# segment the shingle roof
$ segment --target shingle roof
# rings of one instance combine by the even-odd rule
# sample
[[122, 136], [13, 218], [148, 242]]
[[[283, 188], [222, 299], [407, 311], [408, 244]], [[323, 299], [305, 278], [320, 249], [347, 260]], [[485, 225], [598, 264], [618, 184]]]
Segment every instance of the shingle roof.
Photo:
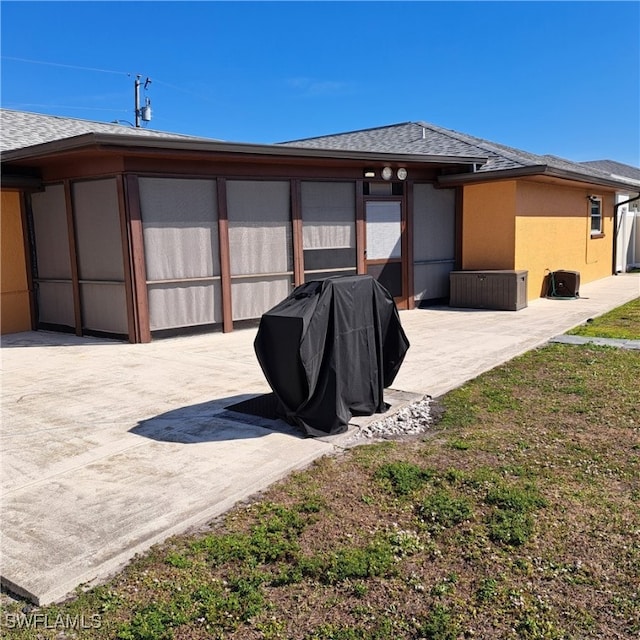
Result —
[[331, 149], [365, 150], [381, 152], [386, 151], [412, 153], [481, 156], [488, 157], [488, 161], [477, 170], [478, 173], [541, 166], [601, 179], [611, 178], [611, 173], [589, 165], [568, 160], [551, 155], [539, 155], [424, 122], [419, 121], [398, 124], [340, 134], [290, 141], [282, 144], [304, 147], [317, 147]]
[[[50, 153], [66, 151], [88, 145], [107, 144], [123, 147], [129, 146], [155, 148], [167, 150], [182, 149], [222, 152], [238, 154], [258, 154], [268, 156], [290, 156], [316, 158], [364, 159], [366, 152], [360, 151], [324, 149], [311, 147], [294, 146], [290, 148], [285, 145], [227, 142], [216, 139], [184, 135], [139, 128], [133, 128], [111, 123], [95, 122], [64, 117], [9, 110], [0, 108], [0, 155], [8, 162], [36, 157], [45, 152]], [[413, 161], [458, 165], [484, 161], [485, 155], [464, 156], [457, 152], [454, 156], [435, 155], [414, 157]], [[407, 162], [406, 154], [395, 154]], [[394, 156], [389, 152], [385, 152], [384, 156]], [[378, 156], [382, 154], [368, 154]]]
[[288, 146], [307, 147], [341, 150], [354, 150], [381, 153], [397, 153], [421, 155], [476, 156], [486, 156], [485, 152], [475, 146], [450, 136], [445, 135], [433, 127], [427, 127], [420, 124], [411, 122], [332, 135], [297, 140], [280, 143]]
[[[428, 156], [431, 160], [435, 156], [466, 159], [473, 158], [487, 158], [486, 162], [477, 168], [476, 175], [495, 171], [546, 167], [588, 178], [620, 182], [635, 185], [640, 178], [640, 169], [612, 161], [575, 162], [550, 155], [538, 155], [424, 122], [418, 121], [397, 124], [332, 135], [297, 140], [271, 145], [260, 145], [266, 149], [293, 148], [324, 151], [410, 155], [415, 157]], [[133, 139], [143, 137], [150, 141], [197, 141], [205, 143], [221, 142], [213, 139], [125, 126], [118, 124], [99, 122], [4, 109], [0, 109], [0, 152], [13, 151], [88, 134], [115, 134]]]
[[582, 162], [581, 164], [606, 172], [613, 176], [621, 176], [635, 181], [640, 183], [640, 168], [618, 162], [611, 160], [599, 160], [595, 161], [590, 161]]
[[129, 127], [117, 124], [98, 122], [5, 109], [0, 109], [0, 152], [23, 148], [90, 133], [111, 133], [167, 139], [199, 139], [192, 136], [162, 132], [148, 129]]

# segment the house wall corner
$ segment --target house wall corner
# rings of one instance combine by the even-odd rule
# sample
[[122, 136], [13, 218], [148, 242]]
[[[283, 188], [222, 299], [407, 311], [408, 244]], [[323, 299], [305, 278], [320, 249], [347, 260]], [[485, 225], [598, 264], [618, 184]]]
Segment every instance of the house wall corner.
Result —
[[24, 235], [22, 217], [21, 194], [17, 191], [2, 191], [0, 209], [1, 228], [0, 232], [1, 246], [0, 253], [2, 257], [1, 270], [0, 330], [2, 334], [13, 333], [31, 330], [30, 296], [27, 272]]
[[516, 181], [494, 182], [464, 186], [462, 224], [462, 254], [461, 265], [463, 270], [513, 269], [515, 256]]

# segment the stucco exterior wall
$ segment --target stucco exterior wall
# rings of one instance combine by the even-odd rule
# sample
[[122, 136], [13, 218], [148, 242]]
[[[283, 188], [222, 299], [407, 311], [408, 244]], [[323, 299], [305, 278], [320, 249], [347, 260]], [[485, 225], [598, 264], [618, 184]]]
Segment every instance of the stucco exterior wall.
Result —
[[[581, 284], [612, 275], [613, 194], [599, 193], [595, 187], [590, 190], [539, 182], [520, 180], [517, 186], [515, 229], [515, 255], [514, 268], [528, 270], [528, 299], [542, 296], [545, 276], [549, 271], [568, 270], [580, 272]], [[590, 213], [588, 195], [602, 196], [603, 235], [591, 237], [590, 224]]]
[[0, 320], [0, 332], [4, 334], [30, 330], [31, 322], [27, 274], [21, 213], [20, 194], [16, 192], [3, 191], [1, 195], [0, 208], [1, 225], [0, 230], [1, 279]]
[[516, 231], [515, 226], [516, 194], [517, 185], [515, 181], [499, 182], [465, 186], [463, 200], [462, 249], [462, 270], [490, 269], [514, 269]]

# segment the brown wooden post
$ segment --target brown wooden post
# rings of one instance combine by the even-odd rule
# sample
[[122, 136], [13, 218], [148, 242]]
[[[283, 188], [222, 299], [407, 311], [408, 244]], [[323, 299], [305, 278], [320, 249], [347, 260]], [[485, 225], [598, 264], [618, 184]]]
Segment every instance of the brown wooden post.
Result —
[[404, 206], [405, 210], [406, 240], [406, 244], [402, 251], [405, 256], [406, 282], [407, 309], [415, 309], [414, 288], [414, 252], [413, 248], [414, 238], [413, 211], [414, 202], [413, 195], [413, 182], [406, 182], [405, 187]]
[[121, 243], [127, 312], [128, 337], [130, 342], [135, 343], [139, 342], [139, 332], [137, 306], [135, 302], [134, 287], [132, 272], [131, 250], [127, 217], [126, 212], [126, 205], [124, 184], [122, 174], [116, 176], [116, 180], [118, 207], [121, 236]]
[[37, 329], [38, 320], [36, 311], [37, 307], [36, 295], [33, 276], [34, 260], [35, 258], [33, 252], [34, 248], [32, 240], [33, 226], [33, 217], [31, 207], [31, 200], [29, 195], [24, 191], [20, 193], [20, 200], [21, 220], [23, 236], [23, 242], [25, 257], [25, 264], [29, 297], [29, 306], [31, 325], [32, 331]]
[[218, 213], [218, 227], [221, 283], [221, 290], [223, 321], [223, 332], [227, 333], [233, 331], [232, 296], [229, 239], [228, 218], [226, 180], [220, 177], [216, 179], [217, 187]]
[[304, 283], [304, 258], [303, 229], [301, 203], [301, 183], [299, 179], [293, 179], [291, 182], [291, 206], [292, 228], [293, 269], [294, 271], [294, 286], [298, 286]]
[[356, 242], [357, 264], [357, 274], [366, 274], [366, 237], [365, 216], [364, 193], [363, 195], [364, 184], [364, 180], [356, 180]]
[[123, 188], [126, 240], [123, 233], [123, 241], [128, 252], [128, 269], [125, 279], [130, 281], [134, 328], [133, 338], [136, 343], [147, 343], [151, 341], [150, 323], [145, 260], [143, 231], [138, 176], [128, 174], [124, 176], [124, 181], [118, 181], [118, 192], [120, 198], [120, 189]]
[[464, 187], [460, 186], [455, 188], [455, 231], [454, 266], [455, 270], [461, 270], [463, 267], [463, 211]]
[[82, 326], [81, 296], [80, 292], [78, 260], [74, 219], [72, 190], [70, 181], [67, 178], [64, 182], [65, 203], [70, 259], [71, 274], [74, 308], [74, 315], [75, 333], [78, 337], [83, 335]]

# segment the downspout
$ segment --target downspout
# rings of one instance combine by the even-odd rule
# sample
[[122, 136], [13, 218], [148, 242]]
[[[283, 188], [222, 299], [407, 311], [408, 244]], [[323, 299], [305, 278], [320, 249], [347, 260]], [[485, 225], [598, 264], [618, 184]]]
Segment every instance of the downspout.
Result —
[[613, 237], [612, 266], [612, 274], [617, 276], [617, 236], [619, 231], [618, 220], [618, 208], [623, 205], [631, 203], [640, 199], [640, 193], [638, 195], [630, 199], [621, 202], [614, 205], [614, 215], [613, 222], [614, 226]]

